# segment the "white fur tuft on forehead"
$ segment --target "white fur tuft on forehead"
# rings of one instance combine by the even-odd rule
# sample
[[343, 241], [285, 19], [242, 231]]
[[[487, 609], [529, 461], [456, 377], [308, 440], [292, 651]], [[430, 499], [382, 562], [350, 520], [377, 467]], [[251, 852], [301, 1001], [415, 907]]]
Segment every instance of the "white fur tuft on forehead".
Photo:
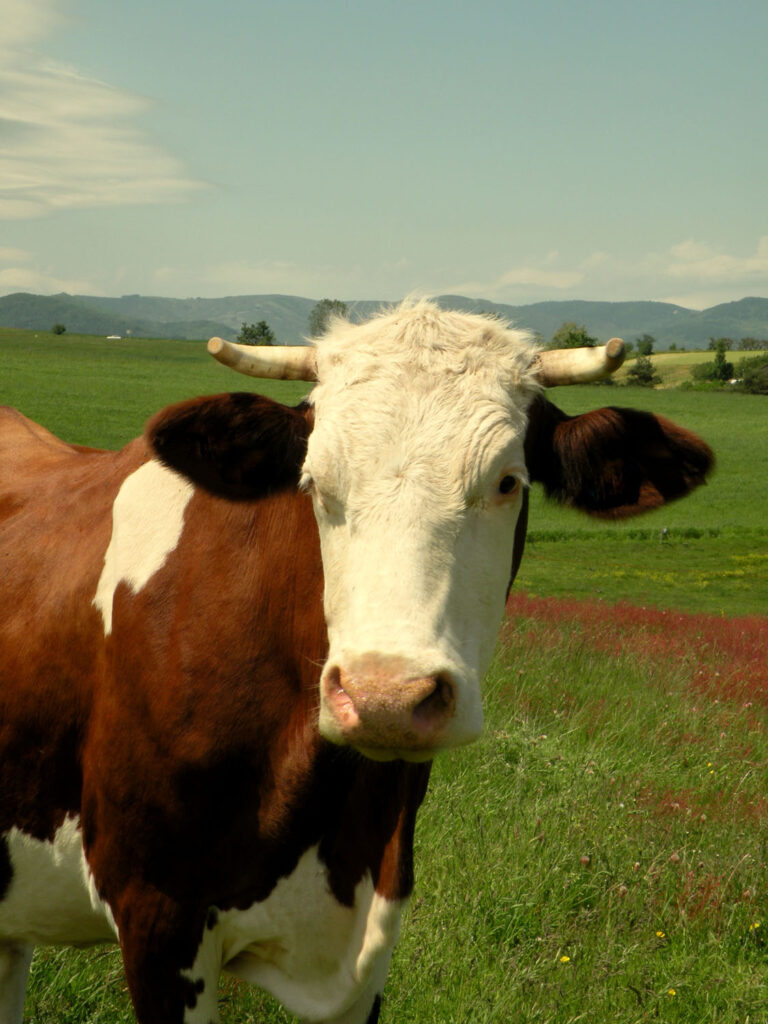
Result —
[[531, 370], [531, 362], [537, 350], [529, 334], [491, 316], [443, 310], [430, 300], [407, 301], [392, 309], [385, 309], [364, 324], [354, 324], [339, 318], [332, 321], [326, 334], [317, 341], [319, 387], [333, 379], [336, 385], [349, 386], [375, 378], [427, 375], [449, 375], [472, 374], [491, 379], [504, 390], [537, 391], [539, 387]]

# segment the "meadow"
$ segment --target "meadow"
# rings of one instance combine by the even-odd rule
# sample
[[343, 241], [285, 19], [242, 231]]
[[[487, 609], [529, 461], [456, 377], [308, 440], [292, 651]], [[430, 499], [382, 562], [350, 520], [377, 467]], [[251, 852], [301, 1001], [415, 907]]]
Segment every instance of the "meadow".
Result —
[[[715, 450], [719, 463], [710, 483], [684, 502], [623, 525], [591, 521], [533, 496], [528, 545], [485, 687], [487, 723], [482, 741], [437, 759], [417, 830], [416, 888], [390, 972], [381, 1024], [504, 1024], [511, 1021], [547, 1024], [663, 1022], [757, 1024], [768, 1023], [768, 524], [768, 401], [758, 396], [598, 387], [560, 389], [549, 396], [569, 413], [608, 404], [636, 406], [666, 415], [702, 434]], [[196, 394], [252, 387], [291, 403], [305, 391], [303, 385], [261, 385], [219, 368], [197, 343], [98, 339], [0, 330], [0, 401], [15, 405], [68, 440], [115, 448], [140, 431], [144, 419], [163, 404]], [[38, 1024], [116, 1024], [133, 1020], [116, 952], [105, 950], [37, 952], [25, 1018]], [[224, 979], [221, 1018], [229, 1024], [286, 1024], [293, 1020], [265, 995]]]

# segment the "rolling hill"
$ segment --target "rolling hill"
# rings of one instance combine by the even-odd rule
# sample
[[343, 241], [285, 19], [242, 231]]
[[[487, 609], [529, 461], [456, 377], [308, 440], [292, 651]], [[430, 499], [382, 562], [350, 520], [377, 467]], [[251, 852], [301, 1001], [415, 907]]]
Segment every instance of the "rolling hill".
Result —
[[[61, 294], [49, 296], [17, 293], [0, 297], [0, 326], [49, 330], [54, 323], [64, 323], [69, 331], [94, 334], [130, 334], [141, 337], [203, 339], [216, 334], [234, 341], [243, 322], [250, 323], [266, 320], [280, 344], [300, 344], [307, 333], [308, 316], [317, 300], [300, 296], [256, 295], [181, 299], [135, 295], [105, 297]], [[585, 325], [589, 333], [603, 340], [616, 335], [631, 341], [647, 332], [656, 338], [658, 351], [675, 344], [678, 348], [705, 348], [711, 337], [747, 337], [768, 338], [768, 298], [746, 298], [700, 311], [662, 302], [629, 302], [555, 301], [516, 306], [448, 294], [437, 299], [445, 307], [492, 313], [536, 332], [547, 341], [565, 321]], [[385, 304], [382, 300], [346, 300], [352, 317], [361, 320]]]

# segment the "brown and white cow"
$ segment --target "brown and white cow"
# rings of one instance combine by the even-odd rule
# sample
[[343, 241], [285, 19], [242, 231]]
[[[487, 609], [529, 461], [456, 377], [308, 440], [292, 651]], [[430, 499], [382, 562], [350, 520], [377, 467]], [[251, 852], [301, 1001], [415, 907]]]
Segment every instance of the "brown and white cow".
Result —
[[542, 384], [600, 377], [621, 360], [621, 345], [579, 353], [538, 353], [525, 335], [489, 318], [448, 312], [417, 302], [357, 326], [337, 321], [316, 348], [258, 354], [215, 342], [220, 359], [260, 375], [317, 378], [309, 402], [292, 409], [250, 393], [200, 398], [165, 409], [151, 419], [144, 436], [117, 453], [70, 446], [8, 408], [0, 421], [0, 1023], [21, 1021], [27, 971], [34, 944], [119, 942], [139, 1024], [210, 1024], [217, 1021], [216, 982], [222, 968], [268, 990], [303, 1020], [358, 1024], [375, 1021], [402, 907], [411, 890], [414, 822], [436, 751], [474, 740], [481, 728], [480, 680], [489, 661], [509, 585], [523, 550], [529, 484], [539, 480], [554, 498], [598, 516], [628, 516], [685, 494], [704, 479], [713, 458], [705, 443], [667, 420], [633, 410], [607, 409], [569, 418], [543, 398]]

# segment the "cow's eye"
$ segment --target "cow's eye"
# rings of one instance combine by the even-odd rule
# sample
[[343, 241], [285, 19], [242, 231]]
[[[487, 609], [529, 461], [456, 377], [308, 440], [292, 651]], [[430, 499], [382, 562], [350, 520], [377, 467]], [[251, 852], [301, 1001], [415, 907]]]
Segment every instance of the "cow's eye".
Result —
[[513, 494], [517, 489], [519, 485], [519, 482], [517, 478], [511, 475], [506, 475], [501, 480], [499, 486], [499, 493], [507, 496]]

